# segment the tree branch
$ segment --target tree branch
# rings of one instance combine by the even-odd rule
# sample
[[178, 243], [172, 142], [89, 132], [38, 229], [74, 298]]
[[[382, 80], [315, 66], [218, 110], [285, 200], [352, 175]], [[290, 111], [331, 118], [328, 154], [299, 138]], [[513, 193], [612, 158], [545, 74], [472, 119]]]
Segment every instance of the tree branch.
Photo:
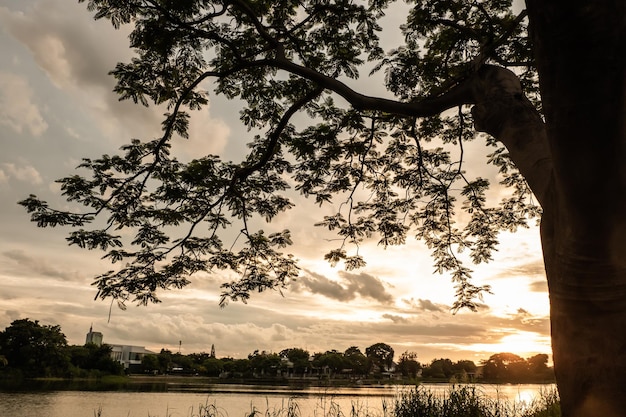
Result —
[[553, 164], [548, 142], [545, 124], [541, 116], [532, 104], [524, 95], [518, 77], [512, 72], [504, 68], [493, 66], [483, 66], [473, 79], [473, 96], [476, 104], [472, 109], [476, 129], [488, 133], [504, 144], [517, 168], [524, 177], [541, 205], [545, 203], [553, 171]]

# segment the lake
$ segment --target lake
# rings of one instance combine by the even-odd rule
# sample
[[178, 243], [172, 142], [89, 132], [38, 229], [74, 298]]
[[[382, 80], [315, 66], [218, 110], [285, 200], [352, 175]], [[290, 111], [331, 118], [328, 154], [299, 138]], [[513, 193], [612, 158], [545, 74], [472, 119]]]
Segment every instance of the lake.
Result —
[[[394, 400], [401, 391], [412, 387], [394, 386], [374, 386], [350, 388], [294, 387], [255, 385], [198, 384], [169, 387], [167, 392], [51, 390], [0, 392], [0, 417], [95, 417], [100, 409], [101, 417], [193, 417], [198, 415], [200, 407], [213, 407], [215, 417], [247, 417], [255, 410], [265, 417], [286, 417], [288, 407], [297, 407], [301, 417], [324, 417], [330, 414], [337, 415], [339, 410], [345, 415], [351, 415], [353, 408], [362, 416], [382, 416], [393, 408]], [[532, 384], [518, 385], [473, 385], [486, 396], [495, 399], [529, 403], [541, 392], [551, 389], [554, 385]], [[451, 388], [450, 384], [423, 384], [424, 388], [436, 393], [443, 393]]]

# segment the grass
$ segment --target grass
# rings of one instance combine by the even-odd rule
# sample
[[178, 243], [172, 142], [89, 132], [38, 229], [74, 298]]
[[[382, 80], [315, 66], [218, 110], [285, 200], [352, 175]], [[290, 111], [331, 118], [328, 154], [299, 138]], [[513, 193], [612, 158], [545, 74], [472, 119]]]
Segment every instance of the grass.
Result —
[[560, 417], [560, 407], [556, 391], [543, 392], [535, 399], [531, 403], [515, 402], [491, 399], [481, 394], [478, 388], [471, 386], [456, 386], [444, 395], [436, 394], [418, 387], [399, 396], [395, 403], [392, 417]]
[[[401, 393], [395, 399], [388, 402], [383, 399], [382, 410], [374, 410], [355, 402], [349, 410], [343, 410], [331, 399], [323, 398], [312, 416], [302, 414], [296, 400], [290, 398], [280, 407], [272, 408], [268, 406], [264, 412], [253, 406], [249, 413], [242, 417], [561, 417], [558, 395], [555, 389], [542, 392], [531, 402], [514, 402], [489, 398], [482, 394], [477, 386], [455, 386], [445, 393], [435, 393], [419, 386]], [[187, 417], [230, 417], [227, 411], [207, 402], [199, 405], [197, 412], [191, 409]], [[94, 417], [105, 417], [101, 408], [94, 411]], [[167, 409], [165, 417], [171, 417]]]

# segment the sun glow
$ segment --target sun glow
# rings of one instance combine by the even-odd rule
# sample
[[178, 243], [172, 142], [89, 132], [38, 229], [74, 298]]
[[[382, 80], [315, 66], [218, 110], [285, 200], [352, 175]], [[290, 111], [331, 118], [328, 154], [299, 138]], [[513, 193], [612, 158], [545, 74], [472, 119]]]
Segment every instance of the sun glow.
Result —
[[490, 352], [494, 353], [510, 352], [526, 358], [535, 354], [542, 353], [547, 353], [551, 352], [550, 338], [534, 332], [526, 332], [518, 331], [518, 332], [501, 337], [499, 341], [492, 343], [485, 343], [468, 345], [466, 349], [474, 351]]

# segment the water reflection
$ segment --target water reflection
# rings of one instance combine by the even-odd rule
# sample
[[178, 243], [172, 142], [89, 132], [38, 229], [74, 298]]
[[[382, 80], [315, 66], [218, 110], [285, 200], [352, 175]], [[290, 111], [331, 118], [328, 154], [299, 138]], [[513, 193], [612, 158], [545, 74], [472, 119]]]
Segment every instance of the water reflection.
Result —
[[[393, 386], [342, 387], [337, 388], [321, 387], [227, 384], [213, 384], [173, 379], [169, 381], [150, 382], [129, 380], [118, 384], [80, 381], [32, 381], [19, 387], [13, 386], [0, 392], [0, 415], [27, 417], [82, 417], [93, 417], [98, 409], [102, 409], [102, 415], [107, 417], [126, 416], [155, 416], [186, 417], [198, 414], [199, 407], [209, 405], [220, 410], [220, 415], [227, 417], [238, 417], [251, 414], [254, 409], [265, 415], [264, 410], [285, 410], [291, 405], [296, 404], [302, 417], [326, 415], [325, 411], [333, 407], [347, 415], [354, 409], [362, 411], [359, 415], [382, 416], [384, 408], [388, 410], [401, 391], [413, 387]], [[546, 392], [554, 385], [474, 385], [478, 392], [488, 398], [530, 404], [541, 391]], [[437, 395], [442, 395], [453, 387], [448, 384], [426, 384], [422, 387]]]

